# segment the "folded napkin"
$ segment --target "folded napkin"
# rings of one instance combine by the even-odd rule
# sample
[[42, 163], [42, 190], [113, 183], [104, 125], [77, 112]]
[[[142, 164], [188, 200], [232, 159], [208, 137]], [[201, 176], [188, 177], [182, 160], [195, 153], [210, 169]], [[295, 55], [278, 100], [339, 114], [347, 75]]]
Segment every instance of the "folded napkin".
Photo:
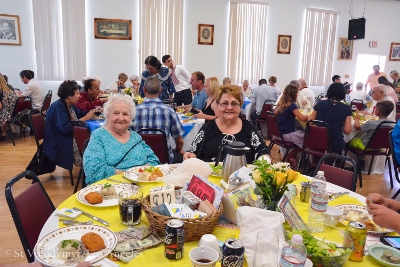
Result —
[[164, 177], [164, 183], [169, 184], [173, 184], [182, 187], [186, 184], [185, 183], [190, 181], [193, 175], [199, 175], [203, 177], [208, 177], [212, 172], [212, 170], [208, 163], [205, 162], [196, 158], [191, 158], [186, 160], [168, 175]]
[[238, 187], [245, 183], [249, 182], [253, 188], [257, 187], [254, 181], [250, 175], [252, 173], [252, 169], [251, 169], [247, 167], [243, 167], [241, 168], [230, 175], [229, 180], [229, 181], [234, 181], [237, 179], [237, 180], [241, 182], [232, 184], [231, 182], [229, 184], [229, 191], [233, 190]]
[[285, 242], [284, 236], [284, 232], [283, 223], [285, 221], [284, 217], [282, 213], [252, 207], [245, 206], [237, 208], [237, 212], [236, 210], [238, 223], [240, 226], [240, 232], [239, 239], [243, 242], [245, 249], [245, 253], [247, 258], [247, 262], [249, 267], [253, 267], [253, 262], [256, 246], [257, 233], [261, 231], [271, 231], [276, 233], [279, 237], [279, 245], [281, 249]]

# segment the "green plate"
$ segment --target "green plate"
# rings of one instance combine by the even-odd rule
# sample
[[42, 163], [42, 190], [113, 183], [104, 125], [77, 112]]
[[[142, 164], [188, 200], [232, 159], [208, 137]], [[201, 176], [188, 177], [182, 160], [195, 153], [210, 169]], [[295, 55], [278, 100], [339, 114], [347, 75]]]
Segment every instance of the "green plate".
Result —
[[375, 244], [370, 246], [369, 245], [368, 250], [369, 254], [380, 264], [384, 266], [391, 267], [400, 267], [400, 264], [395, 264], [381, 260], [381, 256], [382, 256], [384, 250], [388, 250], [392, 252], [394, 256], [400, 257], [400, 251], [392, 247], [381, 244]]

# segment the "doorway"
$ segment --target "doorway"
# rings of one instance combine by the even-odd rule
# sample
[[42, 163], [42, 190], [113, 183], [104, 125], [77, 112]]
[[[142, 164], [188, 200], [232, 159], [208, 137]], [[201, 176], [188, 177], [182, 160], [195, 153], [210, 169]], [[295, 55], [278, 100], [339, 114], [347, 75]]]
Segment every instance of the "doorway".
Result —
[[[359, 82], [365, 83], [369, 74], [373, 72], [372, 68], [375, 64], [380, 66], [380, 71], [384, 72], [386, 59], [386, 56], [369, 54], [358, 54], [357, 56], [355, 72], [354, 81], [352, 88], [356, 89], [355, 88], [356, 83]], [[368, 84], [367, 92], [369, 92], [370, 88]]]

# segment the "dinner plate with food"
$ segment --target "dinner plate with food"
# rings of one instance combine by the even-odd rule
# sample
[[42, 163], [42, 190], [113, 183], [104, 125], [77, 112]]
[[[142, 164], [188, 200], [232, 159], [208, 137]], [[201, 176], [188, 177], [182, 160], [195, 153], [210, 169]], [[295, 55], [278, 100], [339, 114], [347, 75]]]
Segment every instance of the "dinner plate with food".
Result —
[[213, 163], [209, 163], [210, 168], [211, 166], [212, 171], [211, 175], [214, 176], [220, 177], [222, 172], [222, 162], [221, 162], [216, 166], [215, 167], [215, 163], [211, 162]]
[[183, 114], [184, 112], [184, 108], [177, 108], [176, 113], [179, 114]]
[[380, 234], [389, 233], [393, 231], [394, 230], [379, 227], [372, 219], [371, 215], [368, 213], [367, 206], [347, 204], [342, 204], [344, 205], [337, 205], [336, 207], [342, 210], [343, 214], [339, 220], [342, 224], [347, 225], [351, 221], [358, 221], [363, 223], [366, 225], [368, 233], [375, 233]]
[[169, 169], [166, 168], [161, 166], [142, 166], [140, 167], [134, 167], [129, 169], [124, 172], [124, 177], [125, 177], [130, 180], [136, 182], [143, 182], [148, 183], [161, 182], [163, 181], [163, 177], [169, 175]]
[[111, 184], [108, 183], [104, 184], [98, 184], [86, 187], [80, 190], [76, 195], [79, 202], [86, 205], [96, 207], [109, 207], [118, 205], [118, 195], [122, 190], [128, 189], [128, 185], [122, 184]]
[[79, 262], [86, 261], [93, 263], [98, 261], [107, 256], [115, 247], [117, 243], [117, 239], [115, 233], [105, 227], [93, 225], [77, 225], [75, 226], [65, 227], [51, 232], [36, 243], [34, 250], [34, 254], [37, 260], [42, 263], [49, 266], [76, 266]]

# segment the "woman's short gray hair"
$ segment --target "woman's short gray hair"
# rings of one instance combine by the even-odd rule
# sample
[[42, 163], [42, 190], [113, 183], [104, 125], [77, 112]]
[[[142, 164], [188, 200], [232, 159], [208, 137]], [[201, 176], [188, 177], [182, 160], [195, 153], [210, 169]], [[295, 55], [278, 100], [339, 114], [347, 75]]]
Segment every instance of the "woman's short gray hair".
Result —
[[129, 79], [130, 81], [134, 80], [138, 80], [139, 82], [139, 77], [136, 75], [132, 75], [132, 77], [131, 75]]
[[107, 122], [108, 116], [111, 109], [115, 104], [117, 102], [123, 102], [127, 104], [129, 109], [129, 112], [131, 116], [131, 124], [134, 118], [135, 118], [136, 108], [135, 104], [132, 99], [133, 98], [128, 95], [116, 94], [115, 94], [109, 98], [109, 99], [104, 105], [103, 111], [105, 119], [105, 123], [104, 123], [106, 126]]
[[364, 86], [365, 85], [361, 82], [358, 82], [356, 85], [356, 89], [359, 90], [361, 90]]

